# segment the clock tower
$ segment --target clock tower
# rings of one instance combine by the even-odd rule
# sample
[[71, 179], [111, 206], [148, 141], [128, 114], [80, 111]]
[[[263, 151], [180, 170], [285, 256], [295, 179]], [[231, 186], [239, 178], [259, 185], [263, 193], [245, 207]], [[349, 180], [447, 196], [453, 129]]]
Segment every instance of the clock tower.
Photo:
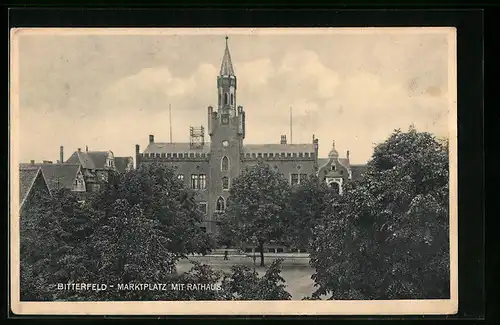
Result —
[[237, 106], [236, 99], [237, 80], [232, 63], [228, 43], [228, 38], [226, 35], [226, 44], [219, 75], [217, 78], [217, 86], [218, 100], [217, 111], [214, 111], [213, 106], [208, 107], [208, 131], [211, 138], [210, 155], [210, 170], [208, 184], [209, 189], [208, 216], [211, 216], [210, 224], [210, 231], [217, 232], [216, 226], [218, 215], [226, 209], [230, 189], [232, 180], [238, 176], [240, 172], [242, 150], [245, 133], [244, 127], [245, 113], [242, 106]]

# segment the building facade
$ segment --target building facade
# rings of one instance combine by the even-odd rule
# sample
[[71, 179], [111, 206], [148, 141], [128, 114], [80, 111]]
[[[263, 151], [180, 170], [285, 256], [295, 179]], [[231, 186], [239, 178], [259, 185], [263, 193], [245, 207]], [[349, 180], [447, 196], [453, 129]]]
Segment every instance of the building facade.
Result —
[[215, 232], [218, 212], [225, 210], [232, 181], [240, 174], [241, 170], [260, 161], [266, 162], [286, 177], [292, 185], [298, 184], [309, 175], [317, 174], [330, 184], [338, 184], [339, 188], [352, 177], [350, 170], [348, 158], [340, 158], [334, 147], [327, 159], [318, 159], [318, 139], [312, 136], [310, 143], [294, 144], [287, 143], [286, 135], [282, 135], [279, 142], [271, 144], [246, 144], [244, 141], [246, 133], [245, 119], [246, 113], [242, 105], [237, 105], [237, 78], [234, 70], [226, 36], [226, 45], [217, 82], [218, 103], [216, 109], [210, 105], [207, 109], [207, 118], [209, 141], [205, 141], [205, 130], [203, 126], [190, 128], [190, 141], [181, 143], [156, 142], [153, 134], [149, 136], [149, 143], [144, 151], [140, 152], [140, 146], [136, 144], [136, 168], [153, 162], [164, 164], [175, 169], [179, 178], [189, 187], [198, 191], [198, 204], [206, 216], [204, 226], [208, 231]]

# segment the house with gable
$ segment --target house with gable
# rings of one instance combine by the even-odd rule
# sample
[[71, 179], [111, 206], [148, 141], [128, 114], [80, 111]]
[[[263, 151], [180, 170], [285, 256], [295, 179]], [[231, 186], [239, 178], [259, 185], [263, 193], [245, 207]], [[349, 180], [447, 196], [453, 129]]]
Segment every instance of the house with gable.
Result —
[[32, 206], [39, 200], [45, 196], [50, 196], [50, 191], [43, 173], [42, 169], [39, 167], [28, 167], [19, 166], [19, 198], [20, 210], [21, 216], [24, 211], [28, 209]]

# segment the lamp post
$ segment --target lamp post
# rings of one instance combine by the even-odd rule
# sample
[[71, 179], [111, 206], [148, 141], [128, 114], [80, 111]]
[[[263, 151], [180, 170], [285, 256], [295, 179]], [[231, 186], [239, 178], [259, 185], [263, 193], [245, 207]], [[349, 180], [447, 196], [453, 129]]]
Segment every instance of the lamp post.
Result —
[[257, 243], [257, 239], [255, 235], [251, 237], [251, 239], [253, 247], [253, 266], [254, 274], [256, 274], [256, 255], [255, 248]]

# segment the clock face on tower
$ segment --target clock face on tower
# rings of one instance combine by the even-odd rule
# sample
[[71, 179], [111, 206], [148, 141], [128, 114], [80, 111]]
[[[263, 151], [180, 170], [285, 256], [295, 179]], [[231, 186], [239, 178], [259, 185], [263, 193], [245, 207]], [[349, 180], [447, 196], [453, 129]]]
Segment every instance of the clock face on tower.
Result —
[[227, 140], [223, 140], [225, 141], [222, 141], [222, 145], [225, 147], [228, 147], [229, 146], [229, 142]]

